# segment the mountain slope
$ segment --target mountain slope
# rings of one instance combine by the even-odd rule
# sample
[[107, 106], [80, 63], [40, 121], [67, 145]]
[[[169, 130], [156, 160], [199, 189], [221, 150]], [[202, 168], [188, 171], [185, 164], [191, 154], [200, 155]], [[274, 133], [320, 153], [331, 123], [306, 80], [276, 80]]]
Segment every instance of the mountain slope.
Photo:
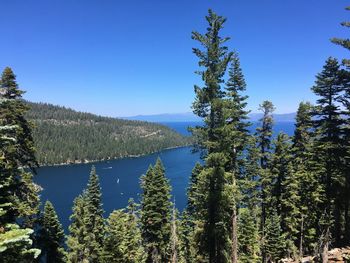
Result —
[[184, 137], [167, 127], [159, 124], [103, 117], [88, 113], [78, 112], [67, 108], [44, 103], [35, 103], [27, 102], [31, 109], [27, 114], [27, 118], [33, 121], [35, 126], [33, 135], [36, 145], [39, 164], [40, 163], [45, 165], [50, 164], [73, 163], [95, 160], [100, 160], [147, 154], [168, 148], [188, 145], [191, 139]]

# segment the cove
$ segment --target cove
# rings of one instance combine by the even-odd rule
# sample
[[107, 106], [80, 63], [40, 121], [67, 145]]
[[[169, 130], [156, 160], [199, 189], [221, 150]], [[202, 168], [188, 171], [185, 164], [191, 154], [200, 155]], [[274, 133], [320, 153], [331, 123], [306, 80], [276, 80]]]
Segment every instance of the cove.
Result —
[[66, 231], [70, 223], [69, 218], [72, 212], [72, 207], [74, 198], [81, 194], [83, 189], [86, 187], [92, 165], [94, 165], [99, 176], [102, 190], [102, 200], [106, 218], [115, 209], [126, 208], [129, 198], [133, 198], [139, 204], [141, 191], [139, 184], [141, 175], [146, 173], [149, 165], [153, 165], [158, 157], [160, 157], [165, 167], [166, 175], [169, 180], [172, 187], [172, 197], [176, 202], [176, 207], [181, 211], [186, 205], [186, 189], [188, 185], [188, 180], [192, 169], [197, 161], [199, 161], [199, 153], [191, 153], [191, 147], [183, 147], [163, 151], [149, 155], [133, 158], [126, 158], [114, 160], [93, 163], [57, 166], [42, 167], [38, 169], [37, 173], [34, 177], [34, 181], [43, 188], [41, 195], [41, 202], [45, 203], [46, 200], [50, 200], [54, 205], [60, 220]]
[[[43, 167], [39, 168], [37, 175], [34, 176], [34, 181], [42, 187], [41, 198], [42, 203], [49, 199], [52, 202], [65, 229], [67, 232], [70, 221], [69, 218], [72, 212], [72, 207], [74, 198], [81, 194], [83, 189], [86, 187], [92, 165], [94, 165], [99, 176], [102, 190], [102, 200], [106, 218], [115, 209], [126, 208], [129, 198], [134, 198], [135, 202], [140, 203], [141, 191], [139, 184], [141, 175], [145, 173], [150, 165], [155, 163], [156, 159], [160, 157], [165, 167], [166, 176], [170, 181], [172, 188], [172, 197], [176, 202], [176, 207], [181, 211], [186, 205], [186, 190], [188, 186], [188, 180], [195, 163], [200, 160], [199, 153], [191, 153], [191, 147], [183, 147], [179, 148], [171, 149], [148, 155], [134, 158], [127, 158], [93, 163]], [[291, 136], [294, 130], [294, 122], [277, 122], [274, 126], [274, 138], [280, 132], [284, 132]], [[163, 123], [171, 128], [184, 135], [189, 135], [187, 127], [202, 124], [197, 122], [186, 122], [182, 123]], [[253, 123], [249, 130], [254, 133], [258, 123]]]

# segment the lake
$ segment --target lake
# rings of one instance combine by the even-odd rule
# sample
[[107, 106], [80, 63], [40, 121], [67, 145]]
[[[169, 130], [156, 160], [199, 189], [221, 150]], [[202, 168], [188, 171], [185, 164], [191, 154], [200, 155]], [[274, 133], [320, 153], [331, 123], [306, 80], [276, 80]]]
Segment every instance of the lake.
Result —
[[47, 199], [52, 202], [59, 216], [61, 222], [66, 230], [69, 224], [69, 218], [74, 198], [79, 195], [86, 186], [92, 165], [95, 165], [98, 176], [99, 174], [102, 191], [103, 207], [107, 217], [112, 210], [126, 207], [129, 198], [134, 198], [136, 202], [140, 202], [140, 193], [141, 191], [139, 186], [140, 176], [146, 172], [150, 164], [154, 164], [157, 158], [160, 157], [164, 165], [166, 171], [166, 175], [169, 179], [172, 186], [172, 194], [176, 201], [177, 208], [181, 210], [186, 206], [186, 189], [188, 185], [188, 179], [192, 169], [199, 158], [199, 153], [192, 154], [190, 146], [181, 148], [171, 149], [145, 156], [134, 158], [125, 158], [117, 160], [85, 164], [45, 167], [38, 168], [38, 174], [34, 177], [34, 181], [42, 187], [41, 198], [43, 204]]
[[[139, 186], [140, 176], [146, 172], [150, 164], [154, 164], [157, 158], [160, 157], [165, 167], [167, 177], [170, 181], [172, 188], [172, 194], [176, 201], [176, 207], [181, 211], [186, 205], [186, 189], [188, 185], [188, 180], [192, 169], [197, 161], [199, 161], [199, 153], [191, 153], [191, 147], [183, 147], [174, 149], [165, 150], [161, 152], [145, 156], [134, 158], [126, 158], [115, 160], [85, 164], [44, 167], [38, 168], [38, 174], [34, 177], [34, 181], [42, 187], [41, 198], [43, 204], [47, 199], [52, 202], [59, 216], [61, 222], [66, 230], [68, 229], [69, 221], [74, 198], [79, 195], [86, 186], [88, 181], [91, 166], [95, 165], [97, 173], [100, 177], [102, 192], [103, 207], [105, 211], [106, 218], [112, 210], [126, 207], [129, 198], [134, 198], [136, 202], [140, 202], [140, 196], [141, 190]], [[276, 134], [281, 131], [291, 135], [294, 128], [294, 124], [289, 122], [287, 123], [276, 123], [274, 130]], [[195, 125], [200, 123], [164, 123], [182, 134], [188, 135], [187, 128], [188, 125]], [[252, 131], [257, 126], [253, 123]]]

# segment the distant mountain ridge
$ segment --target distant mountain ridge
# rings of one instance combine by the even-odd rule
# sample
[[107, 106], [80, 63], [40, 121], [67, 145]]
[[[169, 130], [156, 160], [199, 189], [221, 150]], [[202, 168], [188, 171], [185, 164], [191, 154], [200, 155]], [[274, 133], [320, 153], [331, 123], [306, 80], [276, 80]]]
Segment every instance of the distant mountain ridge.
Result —
[[[201, 120], [202, 119], [190, 112], [186, 112], [186, 113], [163, 114], [147, 115], [140, 115], [128, 117], [121, 117], [122, 119], [133, 120], [153, 122], [157, 122], [161, 123], [168, 122], [200, 122]], [[293, 122], [295, 121], [296, 113], [287, 113], [285, 114], [274, 114], [274, 120], [277, 122]], [[259, 120], [263, 115], [262, 113], [249, 113], [250, 121], [255, 122]]]

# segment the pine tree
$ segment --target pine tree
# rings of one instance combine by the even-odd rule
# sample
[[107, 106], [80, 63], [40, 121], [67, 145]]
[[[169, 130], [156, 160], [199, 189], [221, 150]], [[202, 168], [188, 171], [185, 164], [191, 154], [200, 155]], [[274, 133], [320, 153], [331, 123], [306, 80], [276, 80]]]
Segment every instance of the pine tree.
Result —
[[323, 262], [327, 262], [327, 253], [330, 240], [330, 235], [332, 231], [336, 240], [335, 245], [340, 245], [341, 229], [341, 206], [342, 202], [341, 198], [340, 191], [344, 185], [344, 178], [342, 174], [342, 159], [344, 155], [344, 145], [342, 133], [342, 127], [344, 123], [340, 115], [339, 105], [336, 104], [340, 97], [341, 85], [339, 74], [339, 65], [337, 60], [333, 58], [329, 58], [323, 68], [322, 72], [317, 75], [315, 84], [312, 89], [318, 97], [316, 110], [313, 114], [314, 118], [313, 123], [316, 130], [316, 141], [315, 145], [317, 153], [317, 161], [320, 166], [319, 175], [320, 184], [324, 186], [325, 195], [323, 199], [323, 204], [322, 208], [324, 221], [322, 226]]
[[246, 263], [256, 263], [261, 261], [259, 255], [260, 249], [259, 244], [260, 246], [259, 239], [259, 228], [258, 223], [256, 220], [256, 215], [254, 214], [254, 210], [247, 208], [240, 208], [240, 213], [238, 224], [238, 230], [239, 258], [239, 262]]
[[69, 228], [70, 233], [67, 239], [68, 253], [68, 261], [71, 262], [100, 262], [101, 255], [104, 236], [104, 222], [102, 205], [101, 200], [101, 190], [98, 177], [94, 165], [91, 170], [89, 181], [86, 190], [74, 200], [73, 213], [70, 218], [72, 222]]
[[[32, 126], [25, 118], [25, 114], [28, 109], [20, 98], [23, 93], [18, 87], [16, 81], [16, 77], [11, 69], [7, 67], [2, 74], [0, 82], [0, 134], [1, 138], [0, 157], [0, 179], [1, 183], [0, 192], [0, 208], [2, 209], [0, 218], [1, 238], [1, 256], [5, 261], [13, 256], [17, 252], [17, 259], [23, 262], [32, 261], [34, 257], [38, 256], [39, 250], [29, 248], [33, 243], [34, 235], [32, 229], [37, 221], [37, 216], [39, 212], [39, 196], [38, 198], [39, 187], [33, 183], [31, 171], [35, 171], [37, 164], [35, 157], [34, 143], [32, 138], [31, 131]], [[30, 168], [26, 171], [24, 167]]]
[[313, 109], [310, 103], [305, 103], [301, 102], [299, 106], [297, 113], [292, 149], [293, 160], [294, 180], [299, 180], [299, 203], [296, 204], [300, 212], [299, 224], [299, 236], [297, 239], [297, 245], [299, 249], [299, 257], [302, 258], [304, 252], [308, 254], [314, 253], [317, 242], [316, 230], [318, 225], [318, 211], [321, 200], [322, 192], [322, 188], [319, 183], [317, 175], [317, 168], [318, 164], [314, 162], [314, 157], [318, 154], [312, 150], [314, 149], [313, 144], [314, 138], [312, 128], [312, 123], [311, 114]]
[[42, 245], [42, 252], [41, 256], [44, 262], [55, 262], [59, 263], [62, 262], [66, 262], [66, 257], [64, 249], [64, 241], [65, 237], [64, 232], [62, 226], [59, 221], [58, 217], [54, 208], [50, 201], [46, 201], [44, 208], [44, 212], [42, 217], [42, 221], [40, 233], [40, 242]]
[[[0, 204], [0, 253], [1, 261], [5, 263], [11, 263], [15, 257], [20, 262], [32, 262], [34, 258], [38, 257], [41, 251], [37, 249], [32, 248], [33, 241], [31, 237], [34, 231], [29, 228], [22, 228], [15, 222], [9, 222], [7, 214], [13, 208], [13, 204], [9, 202], [5, 203], [3, 201], [4, 194], [8, 185], [11, 180], [5, 177], [1, 182], [0, 186], [0, 190], [2, 201]], [[2, 170], [6, 167], [6, 161], [4, 153], [16, 143], [16, 140], [14, 136], [17, 126], [11, 126], [7, 125], [5, 126], [0, 126], [0, 166]], [[3, 102], [0, 97], [0, 104]]]
[[150, 166], [148, 170], [144, 176], [142, 176], [141, 187], [143, 191], [141, 205], [141, 215], [140, 219], [142, 240], [146, 251], [147, 257], [146, 262], [167, 262], [170, 258], [170, 253], [169, 248], [171, 229], [171, 216], [170, 187], [169, 183], [165, 175], [165, 171], [160, 159], [158, 159], [154, 167]]
[[[346, 117], [344, 118], [345, 124], [343, 128], [345, 135], [344, 139], [346, 150], [343, 167], [345, 178], [345, 185], [342, 198], [344, 201], [344, 222], [344, 244], [350, 244], [350, 117], [349, 119], [350, 113], [350, 59], [348, 58], [343, 59], [343, 64], [346, 68], [341, 70], [341, 75], [342, 91], [343, 93], [340, 98], [340, 102], [343, 106], [345, 110], [341, 113]], [[333, 38], [331, 41], [336, 44], [340, 45], [348, 51], [350, 50], [350, 39]], [[340, 24], [348, 29], [350, 26], [350, 22], [346, 21]], [[347, 12], [350, 10], [350, 6], [346, 7]]]
[[24, 91], [19, 90], [16, 81], [16, 77], [11, 69], [7, 67], [3, 72], [1, 78], [1, 87], [0, 97], [1, 101], [0, 114], [0, 126], [11, 126], [15, 127], [8, 136], [14, 137], [15, 142], [11, 146], [4, 149], [3, 155], [5, 160], [4, 165], [1, 169], [0, 173], [2, 182], [7, 182], [4, 186], [3, 193], [0, 197], [2, 203], [10, 202], [14, 205], [8, 211], [6, 215], [8, 222], [14, 222], [16, 217], [21, 217], [25, 226], [33, 227], [33, 216], [37, 215], [39, 211], [39, 201], [38, 194], [39, 188], [33, 184], [31, 175], [22, 168], [29, 167], [34, 171], [37, 164], [35, 157], [34, 143], [31, 132], [32, 126], [25, 118], [25, 113], [29, 110], [20, 98]]
[[[196, 99], [193, 105], [194, 113], [203, 119], [204, 126], [191, 129], [197, 141], [197, 148], [202, 149], [202, 153], [205, 164], [199, 176], [201, 182], [198, 183], [200, 200], [198, 204], [202, 220], [196, 220], [195, 232], [194, 236], [198, 243], [197, 251], [202, 255], [197, 255], [197, 260], [208, 259], [209, 262], [237, 262], [237, 208], [239, 204], [237, 181], [243, 164], [243, 155], [248, 136], [247, 128], [250, 124], [246, 121], [248, 112], [245, 110], [247, 97], [241, 94], [246, 90], [246, 85], [239, 61], [238, 55], [228, 51], [224, 44], [229, 38], [222, 38], [219, 34], [226, 20], [209, 10], [209, 14], [206, 18], [209, 24], [206, 34], [195, 32], [191, 36], [202, 44], [203, 50], [194, 48], [194, 53], [199, 57], [199, 66], [205, 67], [200, 73], [204, 82], [204, 87], [195, 86]], [[224, 82], [224, 78], [229, 62], [232, 62], [228, 74], [228, 80]]]
[[123, 210], [116, 210], [112, 212], [107, 220], [106, 235], [104, 242], [103, 251], [102, 262], [139, 263], [144, 262], [143, 255], [143, 248], [141, 245], [141, 234], [137, 224], [138, 224], [137, 219], [135, 212], [136, 207], [134, 201], [129, 199], [128, 211], [126, 212]]
[[229, 70], [229, 78], [227, 82], [225, 104], [224, 104], [226, 124], [223, 128], [223, 139], [222, 137], [223, 145], [227, 147], [223, 150], [227, 152], [229, 160], [230, 160], [228, 169], [231, 174], [231, 183], [233, 190], [231, 193], [232, 197], [231, 218], [231, 260], [232, 263], [237, 263], [238, 261], [237, 220], [238, 208], [240, 202], [237, 193], [237, 181], [240, 177], [239, 172], [244, 163], [243, 161], [244, 151], [246, 147], [249, 134], [247, 129], [251, 124], [247, 122], [248, 116], [248, 111], [245, 110], [247, 104], [246, 100], [248, 97], [240, 94], [246, 90], [246, 84], [240, 65], [238, 54], [234, 53]]
[[273, 211], [266, 219], [266, 225], [263, 245], [263, 249], [265, 253], [266, 258], [264, 262], [277, 262], [277, 261], [285, 256], [285, 248], [286, 244], [285, 243], [284, 238], [280, 224], [280, 217], [278, 216], [276, 211]]
[[85, 239], [85, 243], [87, 247], [88, 255], [90, 262], [99, 262], [99, 258], [101, 253], [103, 241], [104, 233], [104, 222], [102, 204], [101, 196], [102, 198], [101, 188], [99, 183], [99, 179], [94, 166], [92, 166], [89, 181], [87, 186], [86, 195], [86, 217], [84, 218], [84, 222], [87, 234]]
[[278, 215], [281, 215], [282, 205], [282, 196], [283, 188], [282, 186], [285, 182], [287, 176], [292, 172], [289, 165], [291, 161], [291, 146], [288, 134], [281, 133], [278, 134], [277, 138], [274, 142], [273, 152], [271, 156], [270, 165], [270, 170], [269, 187], [271, 191], [271, 195], [267, 198], [270, 209], [275, 209]]
[[186, 210], [182, 212], [181, 219], [179, 222], [179, 255], [179, 262], [182, 263], [190, 263], [195, 262], [194, 259], [195, 257], [193, 241], [194, 229], [193, 217], [189, 214], [187, 210]]
[[69, 263], [88, 262], [87, 251], [85, 242], [87, 235], [87, 233], [84, 221], [86, 216], [86, 192], [82, 192], [84, 193], [75, 198], [73, 208], [72, 207], [73, 212], [70, 217], [71, 223], [69, 227], [69, 235], [67, 239], [68, 255], [67, 255]]
[[[265, 101], [261, 104], [259, 109], [263, 112], [263, 116], [260, 120], [261, 124], [261, 127], [258, 127], [256, 133], [257, 140], [257, 144], [260, 150], [260, 176], [261, 198], [261, 219], [260, 226], [261, 232], [264, 237], [265, 233], [265, 227], [267, 215], [267, 207], [268, 205], [271, 187], [271, 177], [268, 169], [270, 156], [272, 135], [273, 122], [273, 118], [272, 114], [275, 108], [271, 101]], [[265, 261], [266, 257], [264, 249], [262, 249], [262, 253], [263, 261]]]

